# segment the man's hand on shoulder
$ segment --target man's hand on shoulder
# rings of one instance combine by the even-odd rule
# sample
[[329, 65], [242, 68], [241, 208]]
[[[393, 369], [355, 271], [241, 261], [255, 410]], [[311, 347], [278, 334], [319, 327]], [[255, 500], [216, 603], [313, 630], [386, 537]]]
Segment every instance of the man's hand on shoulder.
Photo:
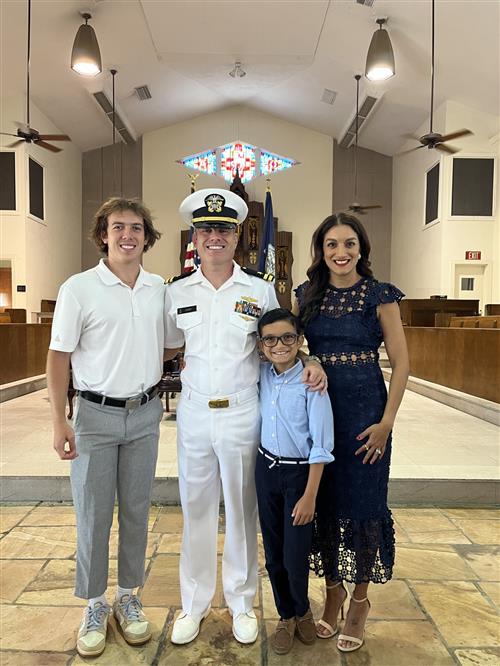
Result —
[[72, 460], [79, 456], [76, 450], [75, 439], [73, 428], [67, 423], [54, 424], [54, 431], [53, 446], [58, 455], [61, 460]]
[[328, 384], [327, 380], [327, 376], [321, 365], [317, 360], [310, 359], [306, 356], [301, 359], [304, 365], [304, 368], [302, 376], [302, 380], [308, 387], [311, 391], [320, 391], [322, 395], [326, 393]]

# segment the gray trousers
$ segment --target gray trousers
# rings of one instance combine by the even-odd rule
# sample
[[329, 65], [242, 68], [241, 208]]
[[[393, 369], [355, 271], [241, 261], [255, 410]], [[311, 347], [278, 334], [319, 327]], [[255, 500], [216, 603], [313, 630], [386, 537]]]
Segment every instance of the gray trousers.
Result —
[[149, 402], [133, 410], [116, 407], [104, 406], [79, 398], [74, 423], [76, 448], [79, 455], [71, 464], [71, 483], [77, 523], [77, 558], [75, 596], [86, 599], [97, 597], [104, 593], [107, 587], [110, 532], [116, 494], [118, 501], [119, 543], [118, 552], [118, 584], [126, 589], [143, 585], [150, 502], [158, 452], [159, 423], [163, 414], [163, 405], [157, 396]]

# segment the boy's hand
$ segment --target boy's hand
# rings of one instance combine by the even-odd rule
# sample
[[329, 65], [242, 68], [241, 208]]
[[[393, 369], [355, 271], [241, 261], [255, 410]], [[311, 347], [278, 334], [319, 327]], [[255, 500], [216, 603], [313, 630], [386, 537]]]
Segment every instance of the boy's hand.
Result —
[[305, 365], [302, 376], [303, 383], [307, 384], [308, 388], [313, 391], [319, 391], [323, 394], [325, 394], [327, 390], [327, 376], [321, 365], [315, 361], [308, 361], [305, 358]]
[[309, 496], [303, 495], [296, 504], [291, 514], [294, 519], [293, 522], [293, 526], [305, 525], [311, 522], [314, 518], [315, 504], [315, 499]]

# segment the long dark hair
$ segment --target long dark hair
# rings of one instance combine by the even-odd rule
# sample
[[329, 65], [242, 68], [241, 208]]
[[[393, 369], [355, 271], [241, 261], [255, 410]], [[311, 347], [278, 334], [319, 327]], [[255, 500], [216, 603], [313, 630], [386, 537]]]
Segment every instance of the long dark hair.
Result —
[[326, 233], [334, 226], [347, 225], [355, 232], [359, 240], [361, 257], [357, 263], [356, 270], [363, 277], [373, 278], [373, 274], [370, 265], [369, 257], [371, 248], [367, 233], [360, 221], [354, 216], [344, 213], [338, 213], [329, 216], [320, 224], [313, 234], [311, 245], [312, 263], [307, 272], [309, 283], [304, 292], [300, 310], [300, 316], [304, 326], [311, 319], [318, 314], [320, 306], [325, 294], [330, 278], [330, 272], [324, 260], [323, 244]]

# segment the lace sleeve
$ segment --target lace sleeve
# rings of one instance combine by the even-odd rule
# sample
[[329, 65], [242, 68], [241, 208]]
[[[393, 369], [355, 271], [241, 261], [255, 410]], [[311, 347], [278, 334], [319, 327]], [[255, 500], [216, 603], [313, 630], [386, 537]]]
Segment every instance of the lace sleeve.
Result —
[[307, 280], [294, 289], [295, 296], [296, 296], [299, 307], [300, 308], [304, 307], [303, 306], [303, 302], [305, 290], [308, 284]]
[[405, 294], [391, 283], [381, 282], [382, 283], [377, 283], [372, 293], [372, 304], [375, 305], [390, 303], [394, 302], [399, 303], [404, 298]]

